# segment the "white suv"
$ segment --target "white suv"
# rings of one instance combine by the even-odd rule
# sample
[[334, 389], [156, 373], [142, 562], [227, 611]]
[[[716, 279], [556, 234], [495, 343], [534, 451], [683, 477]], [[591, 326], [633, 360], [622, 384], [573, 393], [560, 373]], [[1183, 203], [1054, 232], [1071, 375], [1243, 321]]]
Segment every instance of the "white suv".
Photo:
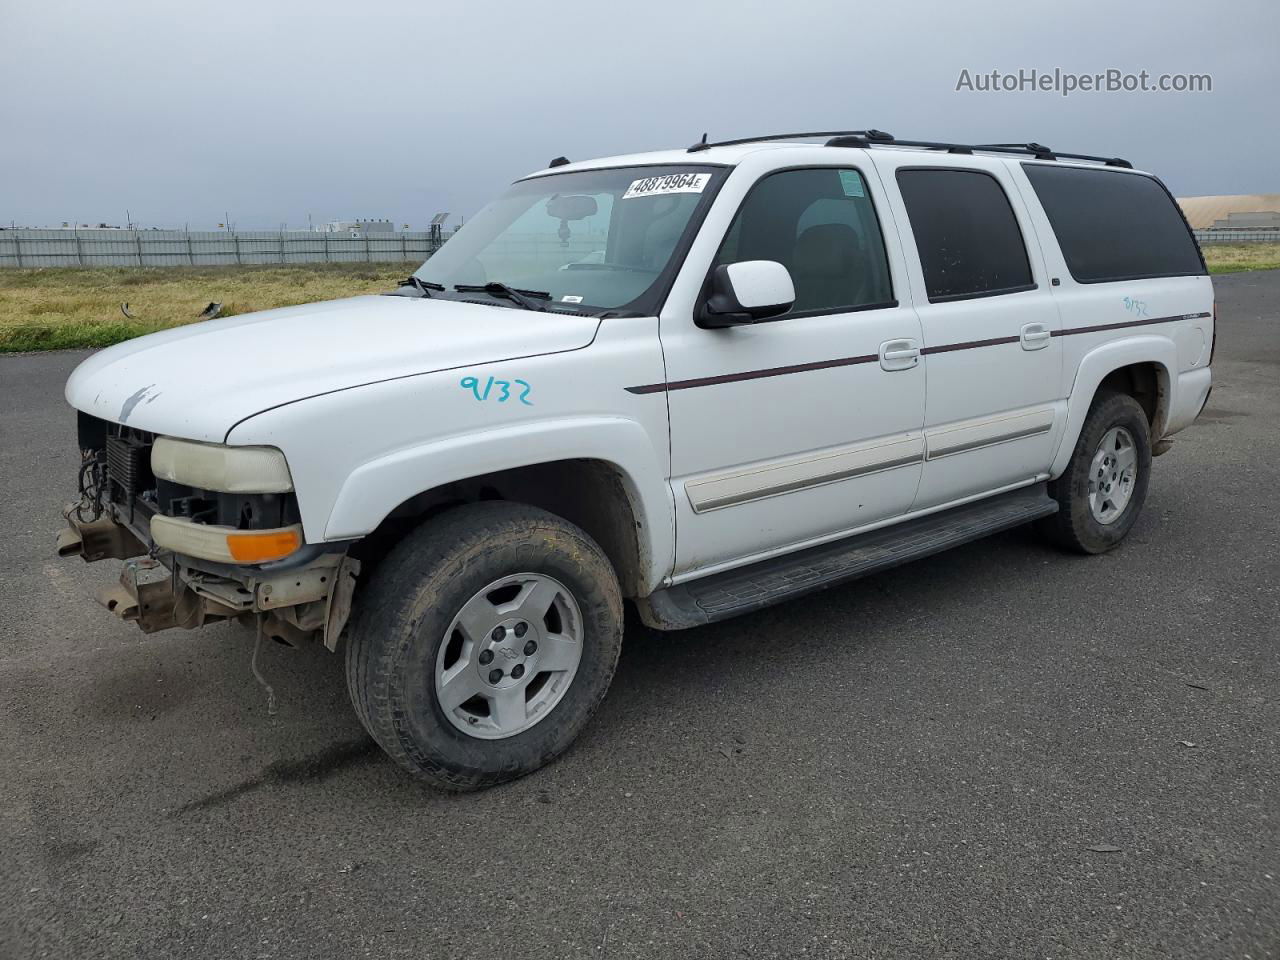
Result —
[[579, 163], [558, 160], [511, 186], [391, 295], [360, 297], [204, 322], [135, 340], [92, 355], [72, 374], [65, 395], [79, 413], [81, 501], [70, 508], [61, 554], [130, 559], [106, 604], [147, 631], [238, 618], [281, 642], [344, 643], [351, 696], [368, 733], [407, 770], [447, 789], [471, 789], [528, 773], [563, 752], [587, 722], [611, 682], [622, 639], [624, 598], [660, 630], [699, 625], [796, 597], [1031, 520], [1064, 546], [1095, 554], [1122, 541], [1143, 505], [1152, 457], [1197, 416], [1210, 393], [1214, 294], [1195, 241], [1163, 184], [1119, 159], [1060, 154], [1038, 144], [977, 146], [899, 141], [875, 130], [761, 138]]

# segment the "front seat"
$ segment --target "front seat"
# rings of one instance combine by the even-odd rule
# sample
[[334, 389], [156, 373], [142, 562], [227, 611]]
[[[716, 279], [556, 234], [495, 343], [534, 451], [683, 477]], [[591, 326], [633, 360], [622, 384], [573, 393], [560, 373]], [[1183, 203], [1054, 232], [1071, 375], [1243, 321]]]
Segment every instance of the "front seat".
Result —
[[855, 305], [864, 301], [866, 272], [863, 267], [861, 241], [856, 231], [847, 224], [831, 223], [809, 227], [800, 234], [795, 244], [792, 273], [796, 294], [794, 312]]

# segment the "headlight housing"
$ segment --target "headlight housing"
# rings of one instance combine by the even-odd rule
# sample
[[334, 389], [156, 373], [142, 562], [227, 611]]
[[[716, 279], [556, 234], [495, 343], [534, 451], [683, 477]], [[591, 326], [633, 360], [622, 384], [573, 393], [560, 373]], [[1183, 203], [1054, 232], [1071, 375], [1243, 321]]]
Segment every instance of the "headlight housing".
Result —
[[151, 454], [152, 471], [157, 478], [205, 490], [227, 493], [285, 493], [293, 490], [292, 479], [283, 453], [274, 447], [256, 446], [237, 447], [160, 437], [153, 444]]

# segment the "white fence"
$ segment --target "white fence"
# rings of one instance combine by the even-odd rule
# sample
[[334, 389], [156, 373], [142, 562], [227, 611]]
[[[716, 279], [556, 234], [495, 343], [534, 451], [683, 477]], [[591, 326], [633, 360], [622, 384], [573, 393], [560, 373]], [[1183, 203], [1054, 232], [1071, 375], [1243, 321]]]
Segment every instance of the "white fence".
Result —
[[145, 230], [4, 229], [0, 231], [0, 267], [129, 266], [185, 266], [346, 262], [408, 262], [425, 260], [448, 237], [422, 232], [391, 233], [245, 232], [200, 232]]
[[[434, 236], [427, 232], [383, 233], [323, 233], [303, 231], [271, 232], [200, 232], [145, 230], [0, 229], [0, 267], [133, 266], [197, 266], [251, 264], [292, 264], [338, 262], [422, 262], [434, 252], [449, 234]], [[1280, 243], [1280, 230], [1272, 228], [1227, 228], [1193, 231], [1200, 244], [1269, 242]], [[581, 244], [589, 238], [574, 238]]]

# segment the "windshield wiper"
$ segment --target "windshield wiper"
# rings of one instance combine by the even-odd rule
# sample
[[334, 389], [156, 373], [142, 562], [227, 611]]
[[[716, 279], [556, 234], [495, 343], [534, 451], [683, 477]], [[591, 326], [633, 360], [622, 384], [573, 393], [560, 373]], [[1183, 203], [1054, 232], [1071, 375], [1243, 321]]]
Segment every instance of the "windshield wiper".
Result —
[[441, 284], [425, 281], [415, 275], [411, 275], [397, 285], [400, 287], [412, 286], [424, 297], [431, 297], [431, 291], [442, 292], [446, 290], [445, 286]]
[[545, 312], [547, 308], [535, 300], [551, 300], [550, 292], [515, 288], [504, 283], [492, 281], [484, 284], [454, 284], [454, 290], [461, 292], [486, 292], [493, 296], [509, 299], [525, 309]]

